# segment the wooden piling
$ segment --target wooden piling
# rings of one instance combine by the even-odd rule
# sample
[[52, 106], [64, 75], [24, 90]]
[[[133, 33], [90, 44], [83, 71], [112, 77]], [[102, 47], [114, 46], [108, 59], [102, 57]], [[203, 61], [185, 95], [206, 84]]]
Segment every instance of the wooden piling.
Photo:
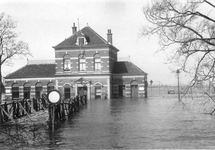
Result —
[[[37, 99], [30, 99], [15, 100], [11, 102], [2, 104], [0, 104], [0, 125], [11, 120], [12, 121], [17, 118], [25, 116], [31, 117], [30, 115], [31, 113], [35, 113], [35, 111], [40, 111], [46, 109], [48, 109], [49, 117], [49, 123], [57, 123], [58, 122], [66, 119], [70, 116], [81, 110], [82, 107], [87, 104], [87, 101], [85, 96], [80, 96], [82, 97], [75, 97], [72, 99], [64, 101], [58, 102], [60, 103], [54, 104], [57, 106], [52, 107], [52, 104], [48, 104], [47, 100], [43, 98]], [[55, 121], [53, 122], [53, 118]], [[52, 126], [49, 127], [52, 128]]]

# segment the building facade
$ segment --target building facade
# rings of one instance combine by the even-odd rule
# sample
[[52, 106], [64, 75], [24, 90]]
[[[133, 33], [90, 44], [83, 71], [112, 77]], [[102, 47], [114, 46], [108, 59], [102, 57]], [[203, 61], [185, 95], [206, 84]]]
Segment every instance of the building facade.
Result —
[[57, 45], [53, 47], [55, 51], [55, 61], [29, 61], [27, 65], [12, 73], [5, 77], [6, 99], [27, 98], [39, 98], [44, 93], [48, 93], [51, 89], [56, 89], [61, 92], [63, 99], [71, 98], [77, 95], [87, 95], [87, 99], [96, 99], [124, 97], [147, 97], [147, 74], [131, 62], [129, 61], [117, 61], [118, 57], [117, 54], [119, 50], [112, 45], [112, 34], [110, 28], [107, 33], [107, 41], [103, 38], [91, 28], [87, 26], [78, 31], [74, 24], [72, 28], [72, 35]]

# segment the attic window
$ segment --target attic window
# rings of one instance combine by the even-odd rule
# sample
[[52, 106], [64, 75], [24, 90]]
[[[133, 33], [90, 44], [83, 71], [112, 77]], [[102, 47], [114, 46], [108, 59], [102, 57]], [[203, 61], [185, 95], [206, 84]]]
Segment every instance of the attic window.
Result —
[[90, 41], [89, 37], [86, 35], [80, 35], [77, 39], [77, 43], [76, 44], [81, 46], [84, 45], [88, 44]]
[[85, 45], [85, 38], [83, 37], [79, 37], [81, 38], [78, 38], [79, 45], [82, 46], [80, 45]]

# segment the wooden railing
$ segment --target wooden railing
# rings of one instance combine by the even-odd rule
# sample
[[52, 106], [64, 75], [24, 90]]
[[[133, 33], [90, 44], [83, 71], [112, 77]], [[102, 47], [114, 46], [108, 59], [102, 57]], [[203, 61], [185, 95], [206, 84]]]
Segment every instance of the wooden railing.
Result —
[[[54, 105], [55, 109], [55, 119], [53, 119], [57, 121], [61, 120], [65, 120], [66, 119], [74, 113], [79, 111], [83, 106], [87, 104], [87, 100], [86, 96], [78, 96], [80, 97], [76, 97], [72, 99], [64, 100], [64, 101]], [[49, 105], [49, 113], [53, 111], [53, 105]]]
[[9, 102], [5, 102], [5, 103], [0, 105], [0, 124], [4, 124], [6, 122], [10, 121], [14, 122], [14, 120], [20, 118], [24, 116], [28, 116], [33, 113], [37, 112], [41, 110], [44, 110], [48, 108], [48, 104], [46, 100], [41, 98], [37, 99], [33, 98], [34, 99], [30, 99], [14, 100]]
[[53, 112], [53, 107], [55, 107], [55, 114], [52, 116], [50, 115], [48, 120], [50, 121], [51, 117], [55, 117], [56, 121], [68, 119], [67, 118], [74, 113], [79, 111], [81, 107], [87, 104], [87, 97], [85, 96], [77, 96], [76, 98], [64, 100], [57, 104], [53, 105], [48, 103], [47, 99], [45, 97], [37, 99], [33, 98], [33, 99], [14, 100], [10, 102], [4, 102], [6, 103], [0, 105], [0, 125], [1, 125], [10, 121], [11, 122], [15, 122], [17, 118], [18, 119], [22, 117], [27, 116], [31, 119], [31, 114], [33, 114], [36, 112], [47, 110], [49, 114], [51, 114], [50, 112]]

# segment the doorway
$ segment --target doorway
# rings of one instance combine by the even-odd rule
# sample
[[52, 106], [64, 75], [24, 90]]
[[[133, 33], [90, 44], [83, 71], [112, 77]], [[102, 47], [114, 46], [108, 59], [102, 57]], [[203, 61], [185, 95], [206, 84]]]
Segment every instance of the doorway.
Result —
[[135, 80], [134, 79], [131, 83], [131, 97], [138, 97], [138, 82]]
[[78, 95], [83, 96], [83, 95], [87, 96], [87, 87], [85, 86], [83, 87], [78, 87], [78, 93], [77, 91]]
[[101, 99], [101, 94], [102, 96], [101, 91], [101, 86], [95, 86], [95, 99]]
[[131, 97], [138, 97], [138, 85], [131, 85]]
[[119, 85], [119, 90], [118, 88], [119, 92], [119, 97], [125, 97], [125, 85]]

